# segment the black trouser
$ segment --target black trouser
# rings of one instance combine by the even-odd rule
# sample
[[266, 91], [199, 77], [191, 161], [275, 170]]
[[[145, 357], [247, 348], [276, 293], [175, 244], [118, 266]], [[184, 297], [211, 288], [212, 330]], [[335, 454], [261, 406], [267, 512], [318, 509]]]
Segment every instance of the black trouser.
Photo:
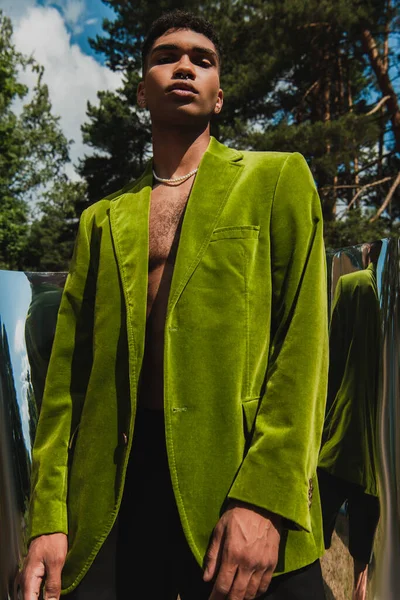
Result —
[[365, 493], [361, 486], [332, 475], [323, 469], [318, 469], [318, 478], [321, 500], [325, 547], [329, 549], [337, 517], [341, 507], [346, 500], [349, 523], [349, 551], [352, 557], [364, 564], [369, 564], [371, 559], [375, 534], [380, 514], [380, 507], [379, 498]]
[[[170, 479], [165, 442], [163, 413], [158, 411], [139, 410], [136, 418], [134, 438], [122, 504], [117, 521], [88, 572], [75, 591], [65, 597], [69, 600], [176, 600], [178, 593], [182, 600], [208, 600], [212, 590], [213, 582], [205, 583], [202, 578], [203, 572], [197, 563], [187, 543], [181, 526]], [[294, 572], [274, 578], [266, 594], [261, 597], [271, 600], [321, 600], [325, 599], [319, 560], [314, 564]]]

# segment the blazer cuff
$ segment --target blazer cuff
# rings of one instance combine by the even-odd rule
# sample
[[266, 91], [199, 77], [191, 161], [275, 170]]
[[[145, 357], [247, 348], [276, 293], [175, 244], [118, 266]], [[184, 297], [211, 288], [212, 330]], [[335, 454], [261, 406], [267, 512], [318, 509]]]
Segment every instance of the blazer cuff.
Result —
[[67, 468], [61, 468], [59, 480], [55, 482], [58, 486], [59, 492], [52, 490], [49, 480], [41, 481], [33, 488], [31, 496], [27, 529], [27, 544], [29, 545], [32, 540], [41, 535], [45, 535], [55, 533], [61, 533], [68, 534], [68, 524], [67, 509], [64, 486], [65, 489]]
[[283, 518], [282, 526], [289, 529], [310, 532], [312, 531], [310, 511], [312, 500], [314, 478], [299, 480], [291, 479], [281, 471], [276, 473], [271, 464], [260, 465], [252, 461], [248, 454], [228, 493], [227, 498], [251, 504], [281, 516]]

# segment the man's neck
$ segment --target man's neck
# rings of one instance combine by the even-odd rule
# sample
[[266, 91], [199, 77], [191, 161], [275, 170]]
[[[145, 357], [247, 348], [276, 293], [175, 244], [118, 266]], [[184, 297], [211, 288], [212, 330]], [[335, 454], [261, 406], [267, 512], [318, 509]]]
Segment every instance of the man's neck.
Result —
[[202, 157], [209, 144], [210, 138], [210, 130], [209, 126], [200, 131], [196, 130], [194, 131], [188, 130], [183, 127], [179, 131], [175, 128], [162, 128], [153, 126], [152, 136], [153, 138], [153, 161], [154, 169], [159, 177], [168, 178], [178, 177], [186, 174], [198, 167]]

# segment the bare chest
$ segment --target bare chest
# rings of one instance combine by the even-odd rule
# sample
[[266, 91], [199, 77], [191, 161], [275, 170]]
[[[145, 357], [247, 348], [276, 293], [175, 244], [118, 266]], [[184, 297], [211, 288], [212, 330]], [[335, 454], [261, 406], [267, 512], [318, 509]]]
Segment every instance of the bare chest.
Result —
[[160, 187], [153, 190], [151, 200], [149, 224], [149, 273], [163, 265], [173, 262], [175, 257], [179, 239], [180, 230], [187, 201], [189, 190], [184, 189], [172, 190], [170, 188]]

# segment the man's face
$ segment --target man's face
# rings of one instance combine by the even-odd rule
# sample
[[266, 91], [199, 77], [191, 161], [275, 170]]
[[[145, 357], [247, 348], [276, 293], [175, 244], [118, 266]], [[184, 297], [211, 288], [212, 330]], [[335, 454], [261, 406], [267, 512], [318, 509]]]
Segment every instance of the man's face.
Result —
[[138, 86], [138, 103], [142, 106], [146, 105], [150, 112], [153, 123], [159, 121], [174, 124], [203, 121], [207, 123], [213, 115], [221, 111], [223, 100], [223, 94], [220, 88], [219, 73], [219, 61], [214, 44], [205, 36], [190, 30], [169, 30], [155, 41], [148, 56], [144, 79]]

